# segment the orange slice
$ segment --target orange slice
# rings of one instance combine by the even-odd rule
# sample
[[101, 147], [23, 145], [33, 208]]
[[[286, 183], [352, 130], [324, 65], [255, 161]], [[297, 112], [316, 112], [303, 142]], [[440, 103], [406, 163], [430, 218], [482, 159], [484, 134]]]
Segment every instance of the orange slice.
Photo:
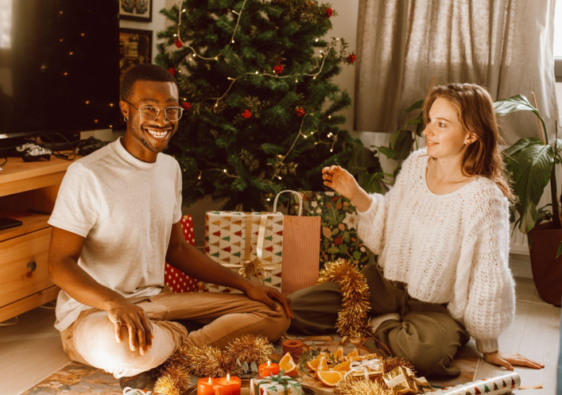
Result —
[[325, 353], [320, 353], [316, 358], [312, 360], [307, 362], [307, 366], [310, 370], [315, 371], [316, 371], [320, 361], [322, 357], [325, 357]]
[[359, 356], [357, 349], [355, 348], [353, 351], [348, 354], [345, 358], [347, 360], [351, 360], [351, 358]]
[[322, 356], [322, 358], [320, 360], [316, 370], [316, 377], [318, 377], [319, 372], [324, 371], [328, 371], [329, 369], [327, 362], [327, 358], [324, 356]]
[[284, 375], [290, 376], [294, 376], [298, 375], [298, 373], [297, 366], [292, 357], [290, 353], [286, 353], [283, 357], [279, 363], [280, 370], [281, 369], [285, 371]]
[[344, 359], [344, 354], [343, 347], [340, 347], [337, 351], [333, 353], [333, 360], [337, 362], [342, 362]]
[[350, 369], [351, 361], [345, 361], [333, 367], [332, 371], [339, 371], [346, 372], [352, 370]]
[[335, 387], [339, 381], [343, 378], [345, 374], [344, 372], [336, 371], [320, 371], [317, 373], [319, 379], [323, 384], [331, 387]]

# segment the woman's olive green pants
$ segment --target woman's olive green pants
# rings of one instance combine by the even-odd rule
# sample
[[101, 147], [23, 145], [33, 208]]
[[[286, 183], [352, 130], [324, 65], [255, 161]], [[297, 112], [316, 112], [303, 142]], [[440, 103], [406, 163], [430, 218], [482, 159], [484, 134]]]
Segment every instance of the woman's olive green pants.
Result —
[[[461, 374], [458, 368], [449, 366], [459, 348], [471, 339], [463, 325], [453, 319], [444, 305], [427, 303], [411, 298], [405, 289], [394, 285], [384, 278], [380, 270], [375, 265], [368, 265], [363, 271], [369, 286], [371, 305], [370, 315], [374, 317], [389, 313], [398, 313], [401, 318], [384, 321], [375, 331], [374, 336], [389, 348], [393, 355], [403, 358], [413, 363], [419, 375], [438, 375], [455, 376]], [[335, 281], [297, 291], [290, 296], [295, 317], [292, 321], [289, 332], [305, 335], [334, 334], [338, 311], [341, 307], [342, 297], [339, 285]]]

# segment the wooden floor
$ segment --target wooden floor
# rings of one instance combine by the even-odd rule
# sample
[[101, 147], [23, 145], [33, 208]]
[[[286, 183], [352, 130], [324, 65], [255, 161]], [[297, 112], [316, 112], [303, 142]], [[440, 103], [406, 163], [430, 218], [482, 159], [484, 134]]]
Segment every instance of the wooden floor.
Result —
[[[547, 304], [540, 300], [531, 279], [517, 277], [517, 307], [515, 321], [499, 339], [501, 351], [519, 353], [545, 364], [546, 368], [539, 370], [520, 368], [515, 369], [521, 376], [523, 386], [543, 385], [543, 390], [521, 390], [515, 392], [522, 395], [554, 395], [556, 391], [556, 375], [560, 335], [560, 309]], [[0, 395], [16, 395], [58, 370], [69, 361], [62, 349], [58, 332], [54, 328], [54, 311], [39, 308], [20, 316], [20, 322], [14, 326], [0, 327]], [[476, 379], [488, 377], [501, 373], [501, 369], [480, 360], [477, 368]]]

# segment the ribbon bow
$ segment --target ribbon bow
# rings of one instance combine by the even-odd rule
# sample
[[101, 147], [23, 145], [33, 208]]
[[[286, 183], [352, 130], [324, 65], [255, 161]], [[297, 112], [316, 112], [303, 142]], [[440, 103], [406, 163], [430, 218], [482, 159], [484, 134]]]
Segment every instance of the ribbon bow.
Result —
[[249, 279], [253, 274], [259, 279], [262, 284], [264, 283], [264, 270], [274, 270], [278, 269], [280, 265], [268, 264], [264, 265], [262, 262], [265, 238], [265, 234], [268, 214], [261, 214], [258, 235], [256, 250], [256, 257], [252, 259], [252, 248], [251, 244], [252, 240], [252, 229], [253, 215], [247, 215], [246, 219], [245, 242], [244, 262], [236, 264], [224, 263], [223, 266], [230, 268], [237, 268], [240, 275]]
[[256, 385], [257, 389], [256, 393], [260, 394], [260, 387], [263, 385], [278, 384], [282, 386], [284, 390], [284, 395], [288, 395], [289, 386], [296, 390], [295, 392], [299, 393], [297, 385], [299, 382], [295, 378], [287, 376], [283, 376], [284, 371], [280, 371], [279, 375], [274, 375], [267, 377], [267, 379], [262, 380]]
[[412, 370], [407, 367], [399, 366], [387, 374], [383, 375], [383, 379], [386, 385], [391, 389], [399, 385], [400, 385], [404, 388], [399, 389], [398, 392], [403, 393], [422, 393], [422, 387], [427, 387], [432, 388], [428, 381], [423, 377], [416, 377]]
[[373, 372], [379, 372], [382, 374], [384, 370], [382, 362], [380, 359], [366, 359], [368, 360], [353, 361], [350, 365], [350, 371], [347, 372], [345, 376], [347, 377], [350, 374], [363, 372], [366, 380], [369, 380], [369, 369]]

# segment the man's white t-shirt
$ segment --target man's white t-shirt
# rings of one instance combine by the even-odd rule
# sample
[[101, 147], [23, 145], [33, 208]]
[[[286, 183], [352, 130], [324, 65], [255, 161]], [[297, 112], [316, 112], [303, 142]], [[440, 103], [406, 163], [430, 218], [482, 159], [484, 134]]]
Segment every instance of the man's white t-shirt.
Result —
[[[69, 167], [62, 182], [53, 212], [48, 222], [53, 226], [79, 235], [85, 238], [83, 249], [77, 264], [99, 283], [121, 294], [133, 303], [158, 295], [164, 285], [165, 258], [173, 225], [181, 220], [181, 189], [182, 185], [181, 172], [178, 162], [169, 155], [159, 153], [154, 163], [143, 162], [129, 153], [119, 139], [77, 161]], [[62, 331], [72, 324], [83, 310], [92, 308], [80, 303], [61, 290], [58, 296], [55, 328]]]

